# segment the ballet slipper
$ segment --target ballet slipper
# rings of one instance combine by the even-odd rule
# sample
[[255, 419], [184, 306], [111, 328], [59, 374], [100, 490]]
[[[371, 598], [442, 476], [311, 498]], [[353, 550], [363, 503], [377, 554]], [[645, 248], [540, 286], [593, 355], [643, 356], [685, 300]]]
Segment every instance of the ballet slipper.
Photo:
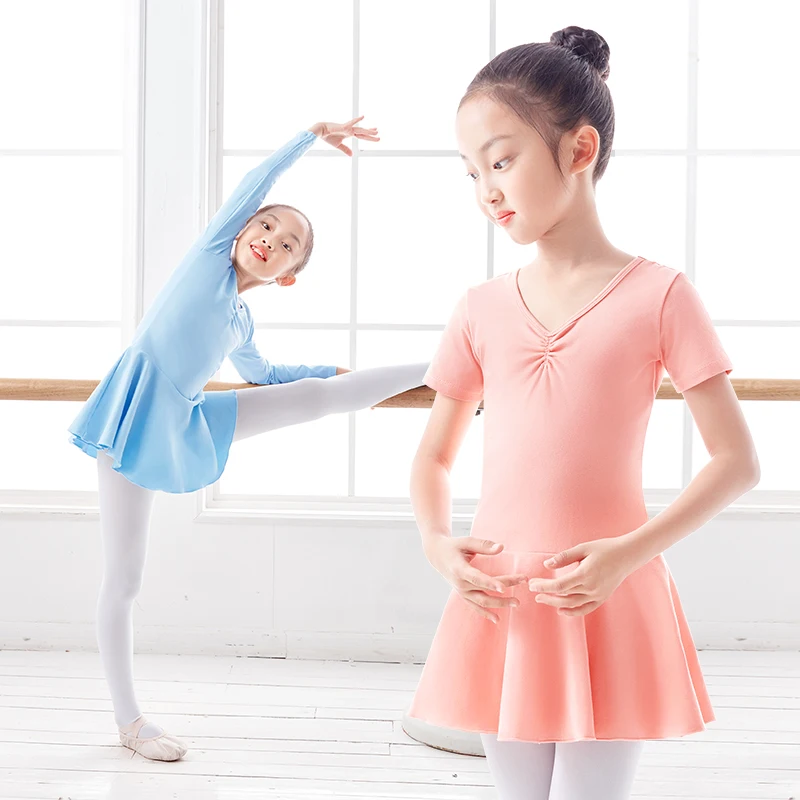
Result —
[[119, 726], [120, 736], [120, 743], [147, 758], [154, 760], [173, 761], [182, 758], [188, 748], [181, 740], [165, 732], [155, 737], [143, 738], [138, 738], [138, 732], [148, 721], [142, 714], [136, 720], [123, 726]]

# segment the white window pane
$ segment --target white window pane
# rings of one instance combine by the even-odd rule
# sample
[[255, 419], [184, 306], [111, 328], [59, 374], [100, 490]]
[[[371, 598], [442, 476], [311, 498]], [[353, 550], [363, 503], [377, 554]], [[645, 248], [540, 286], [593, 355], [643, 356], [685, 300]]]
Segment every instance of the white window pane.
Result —
[[47, 148], [120, 148], [122, 140], [123, 52], [122, 0], [26, 0], [22, 2], [3, 2], [0, 23], [0, 73], [4, 76], [0, 98], [3, 109], [3, 122], [0, 126], [0, 148], [42, 149]]
[[[14, 458], [0, 459], [0, 488], [7, 490], [96, 490], [95, 461], [69, 442], [68, 426], [79, 412], [83, 402], [47, 401], [0, 401], [0, 431], [4, 452], [14, 454]], [[121, 352], [120, 329], [0, 327], [0, 376], [14, 378], [89, 379], [100, 380]]]
[[800, 183], [800, 159], [793, 157], [744, 157], [734, 158], [709, 156], [698, 159], [698, 217], [696, 283], [713, 317], [740, 319], [798, 319], [798, 298], [800, 294], [800, 261], [795, 241], [795, 234], [800, 207], [796, 186]]
[[[518, 0], [497, 0], [497, 54], [510, 47], [532, 41], [548, 42], [552, 33], [572, 24], [597, 31], [608, 43], [610, 50], [610, 74], [607, 82], [615, 107], [615, 125], [614, 148], [682, 148], [686, 146], [686, 86], [687, 82], [688, 16], [686, 5], [669, 0], [616, 0], [612, 3], [599, 3], [594, 0], [572, 0], [567, 7], [559, 3], [534, 3]], [[647, 35], [637, 35], [638, 31], [647, 31]], [[471, 74], [466, 80], [464, 89], [471, 78]]]
[[118, 321], [121, 316], [121, 274], [124, 255], [122, 231], [122, 157], [59, 157], [0, 157], [0, 230], [4, 246], [3, 290], [0, 294], [0, 318], [34, 320], [53, 319]]
[[[408, 498], [411, 464], [430, 416], [430, 409], [377, 408], [358, 412], [356, 416], [356, 476], [355, 493], [360, 496]], [[441, 331], [359, 331], [357, 340], [359, 368], [430, 360], [441, 336]], [[451, 474], [451, 489], [453, 498], [478, 498], [480, 490], [483, 432], [483, 414], [475, 417], [460, 449]]]
[[[121, 333], [119, 328], [102, 329], [88, 328], [16, 327], [0, 327], [0, 376], [10, 378], [101, 380], [121, 353]], [[2, 407], [0, 403], [0, 418], [2, 418]]]
[[[741, 401], [742, 408], [754, 439], [761, 466], [762, 476], [757, 490], [800, 490], [800, 471], [796, 455], [800, 437], [800, 406], [797, 402]], [[717, 330], [723, 345], [734, 363], [734, 370], [730, 378], [800, 378], [800, 329], [781, 327], [772, 328], [720, 326]], [[710, 458], [695, 423], [693, 427], [693, 474], [698, 473]]]
[[[800, 27], [800, 4], [786, 0], [762, 0], [757, 3], [741, 0], [701, 0], [699, 6], [698, 119], [698, 143], [701, 148], [797, 148], [797, 129], [800, 125], [800, 105], [788, 98], [797, 91], [798, 66], [793, 36]], [[772, 160], [767, 166], [779, 178], [788, 179]], [[737, 191], [730, 193], [738, 197], [746, 192]]]
[[[302, 495], [338, 496], [347, 494], [349, 425], [347, 414], [333, 414], [318, 420], [274, 430], [236, 442], [232, 445], [228, 463], [219, 484], [220, 492], [226, 495], [242, 494], [295, 496]], [[272, 363], [317, 365], [326, 364], [348, 367], [349, 335], [348, 331], [257, 330], [254, 338], [261, 353]], [[242, 381], [227, 359], [220, 371], [219, 379], [236, 382]]]
[[[761, 468], [761, 478], [756, 490], [800, 490], [800, 459], [796, 458], [800, 447], [800, 405], [795, 402], [741, 401], [741, 406], [753, 437]], [[698, 429], [693, 425], [693, 474], [697, 474], [708, 462], [710, 458]]]
[[394, 330], [390, 331], [371, 330], [357, 332], [357, 357], [359, 369], [378, 366], [426, 361], [432, 358], [438, 346], [442, 334], [441, 330], [421, 331], [417, 330], [401, 331]]
[[424, 0], [406, 0], [402, 3], [389, 3], [384, 0], [362, 0], [360, 27], [360, 107], [366, 116], [363, 124], [378, 128], [381, 142], [358, 142], [363, 149], [455, 149], [455, 119], [458, 103], [472, 77], [489, 59], [489, 27], [488, 4], [483, 0], [450, 0], [435, 2]]
[[680, 488], [682, 480], [682, 427], [683, 423], [682, 410], [683, 403], [675, 400], [655, 400], [645, 437], [643, 453], [642, 479], [644, 490]]
[[275, 128], [276, 119], [285, 128], [294, 119], [298, 130], [320, 121], [346, 122], [351, 118], [352, 100], [352, 38], [353, 22], [350, 4], [333, 3], [328, 0], [294, 0], [290, 3], [282, 0], [225, 0], [224, 45], [224, 145], [226, 149], [257, 148], [275, 148], [276, 144], [265, 139]]
[[[411, 465], [430, 416], [430, 409], [387, 409], [379, 408], [369, 412], [358, 412], [356, 435], [356, 494], [360, 496], [377, 497], [408, 498]], [[480, 494], [483, 435], [483, 413], [474, 417], [455, 460], [450, 479], [452, 499], [477, 499]]]
[[718, 326], [716, 330], [734, 366], [729, 378], [787, 378], [800, 379], [800, 328], [780, 327], [750, 327]]
[[96, 461], [71, 443], [67, 429], [80, 410], [82, 402], [48, 401], [18, 401], [2, 400], [0, 404], [0, 434], [3, 440], [3, 452], [13, 456], [0, 459], [0, 488], [13, 491], [24, 490], [96, 491]]
[[376, 158], [363, 159], [360, 165], [359, 189], [358, 322], [415, 323], [432, 323], [446, 320], [461, 293], [470, 285], [486, 279], [487, 237], [486, 222], [475, 201], [475, 191], [457, 158], [418, 157]]
[[[281, 176], [265, 199], [263, 205], [279, 202], [294, 206], [307, 216], [313, 228], [315, 241], [311, 258], [292, 286], [284, 287], [273, 284], [248, 291], [244, 296], [256, 320], [275, 322], [348, 322], [350, 314], [351, 230], [351, 192], [350, 161], [346, 156], [327, 158], [308, 158], [306, 154]], [[243, 176], [264, 159], [247, 157], [225, 157], [224, 162], [223, 194], [228, 197]], [[312, 149], [330, 146], [316, 143]]]

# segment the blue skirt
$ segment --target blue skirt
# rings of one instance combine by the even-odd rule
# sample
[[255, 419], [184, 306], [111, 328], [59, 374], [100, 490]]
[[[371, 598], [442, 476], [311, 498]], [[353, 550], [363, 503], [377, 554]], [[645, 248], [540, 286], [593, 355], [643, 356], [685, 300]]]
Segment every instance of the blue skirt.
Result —
[[144, 351], [129, 347], [121, 355], [88, 399], [69, 428], [70, 441], [95, 459], [99, 450], [107, 452], [113, 459], [113, 468], [132, 482], [144, 488], [172, 493], [184, 493], [197, 490], [218, 480], [226, 465], [236, 423], [237, 399], [235, 390], [205, 393], [201, 390], [194, 398], [185, 397]]

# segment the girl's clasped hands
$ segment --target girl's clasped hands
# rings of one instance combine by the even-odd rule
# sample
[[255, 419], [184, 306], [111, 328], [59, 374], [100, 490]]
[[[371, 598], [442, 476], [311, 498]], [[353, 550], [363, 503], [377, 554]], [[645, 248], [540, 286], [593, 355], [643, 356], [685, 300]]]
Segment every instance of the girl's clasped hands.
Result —
[[605, 538], [584, 542], [559, 553], [542, 563], [549, 569], [560, 568], [574, 562], [580, 562], [574, 570], [557, 578], [530, 578], [524, 574], [491, 576], [472, 566], [470, 562], [475, 554], [497, 555], [503, 550], [502, 544], [474, 537], [455, 537], [444, 535], [429, 538], [425, 554], [432, 565], [479, 614], [497, 624], [498, 618], [489, 608], [520, 606], [519, 598], [492, 595], [490, 591], [503, 593], [508, 588], [528, 581], [529, 591], [536, 593], [534, 601], [555, 607], [558, 613], [565, 616], [583, 616], [594, 610], [606, 601], [627, 576], [642, 564], [632, 541], [627, 535]]

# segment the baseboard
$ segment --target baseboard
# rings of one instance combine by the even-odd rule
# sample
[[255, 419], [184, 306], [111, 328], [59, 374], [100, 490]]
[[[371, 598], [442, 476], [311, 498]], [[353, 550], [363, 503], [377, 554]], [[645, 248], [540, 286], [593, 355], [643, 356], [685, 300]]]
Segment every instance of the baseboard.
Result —
[[[342, 633], [293, 631], [283, 632], [229, 628], [157, 626], [135, 626], [135, 648], [137, 653], [197, 655], [232, 655], [319, 660], [344, 660], [404, 663], [424, 663], [432, 640], [432, 634]], [[691, 631], [698, 650], [800, 650], [800, 623], [745, 623], [691, 622]], [[94, 623], [0, 622], [0, 650], [74, 650], [97, 651]]]

